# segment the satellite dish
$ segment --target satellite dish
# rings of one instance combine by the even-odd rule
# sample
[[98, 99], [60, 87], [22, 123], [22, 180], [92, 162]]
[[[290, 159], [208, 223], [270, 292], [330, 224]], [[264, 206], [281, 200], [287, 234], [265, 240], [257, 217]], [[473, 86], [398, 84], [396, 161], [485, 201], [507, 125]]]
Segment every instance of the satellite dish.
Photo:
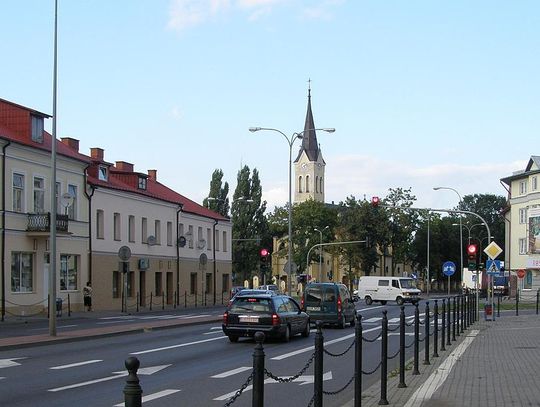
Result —
[[155, 237], [151, 235], [152, 236], [148, 236], [147, 240], [147, 244], [150, 246], [152, 246], [156, 244], [156, 239]]

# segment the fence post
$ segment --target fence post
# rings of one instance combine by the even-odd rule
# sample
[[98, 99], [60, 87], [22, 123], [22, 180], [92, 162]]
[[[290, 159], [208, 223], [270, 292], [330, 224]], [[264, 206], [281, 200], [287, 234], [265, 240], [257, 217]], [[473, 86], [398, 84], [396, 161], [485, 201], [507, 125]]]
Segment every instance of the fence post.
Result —
[[363, 336], [362, 320], [361, 322], [362, 317], [360, 314], [356, 314], [355, 337], [355, 369], [354, 400], [354, 407], [361, 407], [362, 380], [362, 334]]
[[439, 300], [435, 299], [434, 312], [434, 337], [433, 344], [434, 350], [433, 357], [439, 357], [438, 350], [438, 301]]
[[378, 403], [380, 405], [388, 405], [387, 394], [387, 363], [388, 359], [387, 355], [388, 347], [388, 323], [387, 312], [385, 309], [383, 312], [382, 324], [381, 343], [381, 397]]
[[446, 350], [445, 346], [446, 336], [446, 299], [442, 299], [442, 313], [441, 311], [442, 319], [442, 329], [441, 348], [440, 346], [441, 351], [445, 351]]
[[67, 296], [68, 308], [68, 316], [71, 316], [71, 311], [70, 300], [70, 296], [69, 292]]
[[265, 359], [265, 355], [262, 343], [263, 343], [265, 337], [264, 333], [259, 331], [255, 333], [254, 338], [257, 344], [254, 351], [253, 356], [253, 388], [252, 407], [263, 407], [264, 403], [264, 381]]
[[457, 313], [456, 320], [456, 334], [459, 338], [460, 335], [461, 315], [460, 316], [461, 310], [461, 299], [460, 295], [457, 296], [457, 300], [456, 313]]
[[420, 375], [419, 368], [419, 306], [417, 301], [414, 305], [415, 305], [414, 334], [414, 365], [412, 375]]
[[405, 308], [402, 304], [400, 315], [400, 380], [397, 388], [403, 388], [407, 387], [405, 380], [405, 314], [404, 310]]
[[463, 295], [461, 295], [461, 333], [464, 333], [465, 327], [465, 296]]
[[452, 323], [452, 341], [456, 341], [456, 307], [456, 302], [457, 300], [455, 296], [453, 298], [453, 305], [452, 312], [453, 316]]
[[429, 348], [430, 326], [430, 318], [429, 313], [430, 315], [429, 306], [429, 301], [426, 301], [425, 314], [424, 320], [425, 330], [425, 339], [424, 337], [425, 345], [425, 353], [423, 365], [430, 365], [429, 354]]
[[519, 314], [519, 288], [516, 292], [516, 316], [520, 315]]
[[142, 395], [143, 391], [139, 383], [139, 380], [137, 376], [137, 371], [140, 366], [139, 360], [135, 357], [128, 357], [125, 362], [125, 366], [128, 371], [128, 376], [126, 380], [126, 384], [123, 391], [124, 395], [124, 407], [142, 407]]
[[323, 348], [323, 344], [322, 321], [316, 321], [315, 349], [314, 370], [314, 407], [323, 407]]

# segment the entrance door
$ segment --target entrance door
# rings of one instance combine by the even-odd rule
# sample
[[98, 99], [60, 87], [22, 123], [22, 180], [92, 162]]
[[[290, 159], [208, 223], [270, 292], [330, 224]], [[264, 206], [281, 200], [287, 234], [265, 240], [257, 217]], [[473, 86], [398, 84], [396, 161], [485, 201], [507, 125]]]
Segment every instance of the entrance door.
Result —
[[171, 272], [167, 272], [166, 275], [166, 291], [167, 295], [166, 300], [167, 304], [172, 304], [173, 296], [173, 273]]
[[146, 304], [146, 272], [142, 270], [139, 273], [139, 277], [140, 297], [140, 306], [145, 308]]

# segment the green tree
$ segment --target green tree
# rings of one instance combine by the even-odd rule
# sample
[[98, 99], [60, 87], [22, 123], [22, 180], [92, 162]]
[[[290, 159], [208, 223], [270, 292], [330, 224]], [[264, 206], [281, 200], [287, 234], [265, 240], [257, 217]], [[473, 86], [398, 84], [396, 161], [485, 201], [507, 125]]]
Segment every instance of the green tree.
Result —
[[223, 216], [227, 217], [229, 213], [229, 200], [227, 196], [229, 192], [229, 186], [227, 182], [223, 183], [223, 171], [220, 169], [215, 169], [212, 175], [212, 178], [210, 182], [210, 188], [209, 192], [208, 197], [203, 200], [203, 206], [204, 206]]

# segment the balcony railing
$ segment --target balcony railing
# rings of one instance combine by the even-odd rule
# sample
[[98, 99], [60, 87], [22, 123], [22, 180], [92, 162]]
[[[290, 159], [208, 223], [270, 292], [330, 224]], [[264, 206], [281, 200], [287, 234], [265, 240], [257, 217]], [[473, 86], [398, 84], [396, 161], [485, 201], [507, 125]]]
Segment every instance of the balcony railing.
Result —
[[[27, 231], [38, 232], [48, 232], [50, 229], [50, 213], [37, 214], [33, 213], [28, 213], [28, 220]], [[68, 219], [68, 215], [56, 214], [56, 230], [60, 232], [68, 232], [68, 227], [69, 223]]]

